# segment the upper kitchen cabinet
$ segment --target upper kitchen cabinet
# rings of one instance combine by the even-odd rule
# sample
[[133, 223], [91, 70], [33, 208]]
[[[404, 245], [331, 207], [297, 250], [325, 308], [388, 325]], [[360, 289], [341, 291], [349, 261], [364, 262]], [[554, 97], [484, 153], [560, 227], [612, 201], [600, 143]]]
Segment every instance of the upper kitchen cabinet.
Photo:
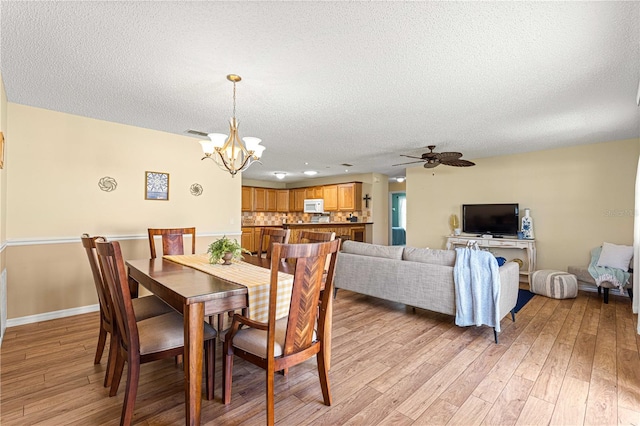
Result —
[[337, 185], [338, 203], [338, 211], [358, 211], [362, 209], [362, 182], [351, 182], [353, 183], [339, 184]]
[[329, 212], [338, 210], [338, 185], [325, 185], [323, 189], [324, 209], [325, 211]]
[[253, 211], [253, 190], [254, 188], [246, 186], [242, 186], [242, 206], [241, 210], [244, 211]]
[[297, 188], [289, 190], [289, 212], [303, 212], [304, 208], [304, 200], [306, 196], [306, 188]]
[[267, 205], [267, 188], [259, 188], [255, 187], [257, 188], [253, 188], [253, 210], [262, 212], [266, 211]]
[[266, 189], [266, 211], [271, 212], [275, 212], [279, 211], [277, 208], [277, 191], [274, 189]]
[[308, 199], [322, 199], [323, 197], [323, 187], [321, 186], [315, 186], [313, 187], [309, 187], [305, 188], [305, 198]]
[[276, 193], [276, 211], [281, 212], [288, 212], [289, 210], [289, 200], [290, 196], [289, 194], [289, 190], [285, 189], [281, 190], [277, 190]]

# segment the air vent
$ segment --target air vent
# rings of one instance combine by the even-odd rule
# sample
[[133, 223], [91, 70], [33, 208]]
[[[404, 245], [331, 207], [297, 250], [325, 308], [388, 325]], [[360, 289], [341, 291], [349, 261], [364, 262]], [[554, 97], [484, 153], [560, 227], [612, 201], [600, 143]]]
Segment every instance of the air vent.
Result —
[[351, 167], [354, 165], [347, 163], [343, 163], [340, 165], [347, 167]]

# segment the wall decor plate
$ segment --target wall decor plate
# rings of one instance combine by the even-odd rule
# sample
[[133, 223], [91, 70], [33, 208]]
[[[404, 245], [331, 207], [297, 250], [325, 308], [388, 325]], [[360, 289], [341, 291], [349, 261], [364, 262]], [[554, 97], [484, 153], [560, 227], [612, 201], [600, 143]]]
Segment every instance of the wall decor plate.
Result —
[[190, 191], [191, 195], [196, 196], [200, 196], [203, 192], [203, 188], [200, 184], [196, 183], [195, 183], [190, 186]]
[[101, 190], [107, 192], [111, 192], [117, 189], [117, 182], [114, 178], [107, 176], [105, 176], [99, 180], [98, 185]]

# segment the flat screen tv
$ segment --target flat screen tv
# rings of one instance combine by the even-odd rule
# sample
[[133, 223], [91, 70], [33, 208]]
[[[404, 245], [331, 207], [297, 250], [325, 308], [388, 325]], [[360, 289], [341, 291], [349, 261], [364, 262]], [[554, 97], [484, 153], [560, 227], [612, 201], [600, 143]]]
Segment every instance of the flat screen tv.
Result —
[[508, 235], [516, 235], [519, 228], [519, 204], [515, 203], [507, 204], [464, 204], [462, 207], [462, 232], [470, 234], [491, 234], [499, 236]]

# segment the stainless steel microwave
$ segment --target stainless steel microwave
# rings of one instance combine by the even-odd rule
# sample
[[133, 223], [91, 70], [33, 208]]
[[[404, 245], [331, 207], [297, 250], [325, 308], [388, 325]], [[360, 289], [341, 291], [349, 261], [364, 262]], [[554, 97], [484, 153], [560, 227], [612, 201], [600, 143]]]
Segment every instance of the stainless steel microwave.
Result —
[[324, 213], [324, 200], [322, 199], [305, 199], [304, 202], [304, 210], [303, 208], [304, 213]]

